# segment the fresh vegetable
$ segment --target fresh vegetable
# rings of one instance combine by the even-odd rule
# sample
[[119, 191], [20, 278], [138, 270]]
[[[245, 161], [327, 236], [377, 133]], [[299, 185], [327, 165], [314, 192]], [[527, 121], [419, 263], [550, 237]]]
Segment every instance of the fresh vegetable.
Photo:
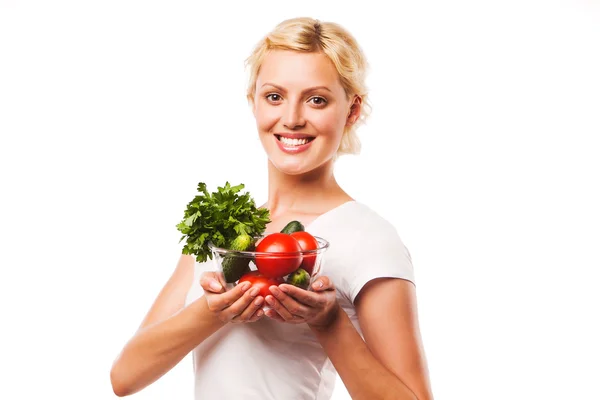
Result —
[[293, 285], [306, 290], [309, 286], [310, 282], [310, 274], [305, 270], [299, 267], [299, 269], [290, 274], [286, 279], [286, 283]]
[[217, 192], [208, 193], [205, 183], [200, 182], [197, 189], [199, 193], [187, 206], [183, 220], [177, 225], [177, 229], [185, 235], [181, 237], [180, 242], [186, 239], [186, 243], [182, 250], [183, 254], [195, 255], [198, 262], [204, 262], [208, 258], [212, 259], [212, 253], [207, 243], [212, 242], [216, 247], [230, 248], [236, 238], [240, 235], [245, 234], [253, 237], [262, 235], [266, 228], [266, 224], [270, 222], [269, 210], [256, 207], [254, 201], [249, 193], [237, 194], [244, 188], [243, 184], [232, 186], [227, 181], [224, 187], [218, 187]]
[[[241, 255], [233, 253], [234, 254], [226, 254], [221, 262], [221, 265], [224, 276], [227, 283], [232, 283], [238, 280], [244, 274], [250, 271], [249, 263], [251, 259], [250, 257], [245, 257]], [[241, 234], [236, 237], [229, 248], [230, 250], [243, 251], [253, 251], [255, 247], [255, 239], [246, 234]]]
[[[289, 274], [299, 268], [302, 261], [301, 247], [297, 240], [293, 237], [284, 233], [273, 233], [266, 236], [259, 242], [256, 248], [256, 253], [276, 253], [272, 255], [257, 254], [255, 261], [256, 266], [259, 272], [264, 275], [270, 277], [282, 277]], [[296, 253], [294, 254], [281, 254], [283, 253]]]
[[257, 271], [253, 271], [243, 275], [240, 279], [238, 283], [239, 284], [247, 281], [251, 283], [253, 287], [259, 287], [259, 296], [265, 297], [270, 294], [272, 294], [268, 288], [273, 285], [277, 286], [285, 281], [281, 278], [273, 278], [262, 275]]
[[298, 221], [294, 220], [290, 222], [281, 230], [281, 234], [282, 233], [290, 234], [294, 232], [304, 231], [305, 229], [302, 223]]
[[[311, 250], [315, 250], [319, 248], [319, 244], [315, 237], [309, 233], [305, 231], [299, 232], [294, 232], [290, 235], [297, 240], [301, 247], [302, 251]], [[300, 268], [301, 268], [307, 271], [309, 275], [312, 275], [316, 259], [316, 253], [311, 254], [303, 254], [303, 259]]]

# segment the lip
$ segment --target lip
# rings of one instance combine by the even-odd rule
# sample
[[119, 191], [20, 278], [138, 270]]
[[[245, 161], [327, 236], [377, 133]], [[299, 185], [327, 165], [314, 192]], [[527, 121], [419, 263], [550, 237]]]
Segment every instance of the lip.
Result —
[[[288, 154], [297, 154], [307, 150], [315, 140], [314, 136], [299, 134], [289, 135], [291, 134], [274, 134], [273, 137], [278, 147], [284, 152]], [[286, 145], [277, 138], [278, 135], [289, 138], [295, 138], [299, 139], [306, 138], [312, 138], [314, 139], [305, 144], [296, 146], [290, 146]]]

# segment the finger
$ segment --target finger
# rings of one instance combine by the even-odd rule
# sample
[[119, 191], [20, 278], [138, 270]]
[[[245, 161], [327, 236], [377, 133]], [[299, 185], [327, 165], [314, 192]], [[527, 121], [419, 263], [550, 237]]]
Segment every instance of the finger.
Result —
[[264, 315], [265, 314], [262, 308], [259, 308], [254, 314], [248, 321], [249, 322], [255, 322], [262, 318]]
[[272, 308], [272, 311], [274, 311], [285, 321], [292, 320], [293, 316], [275, 297], [271, 295], [267, 295], [269, 296], [266, 296], [265, 301], [267, 302], [268, 306]]
[[321, 291], [330, 290], [334, 289], [334, 286], [331, 281], [327, 276], [319, 276], [312, 285], [312, 289], [316, 291]]
[[[245, 322], [250, 320], [261, 307], [263, 305], [264, 299], [262, 296], [260, 296], [253, 298], [253, 301], [238, 315], [233, 318], [231, 322]], [[258, 290], [258, 288], [253, 288], [249, 292], [251, 297], [253, 295], [252, 290]]]
[[243, 296], [243, 295], [252, 285], [248, 282], [244, 282], [241, 284], [236, 286], [232, 289], [216, 297], [214, 300], [215, 307], [219, 310], [222, 310], [231, 306], [239, 299]]
[[[310, 309], [306, 305], [291, 297], [282, 291], [281, 291], [279, 287], [273, 286], [269, 289], [274, 295], [277, 300], [282, 303], [285, 308], [293, 315], [305, 317], [310, 313]], [[302, 291], [308, 293], [310, 293], [300, 289], [297, 291]]]
[[204, 291], [208, 291], [214, 293], [220, 293], [224, 291], [224, 288], [217, 279], [218, 279], [217, 273], [212, 272], [204, 272], [201, 276], [200, 280], [200, 284]]
[[227, 287], [227, 283], [225, 279], [224, 273], [221, 271], [220, 271], [216, 273], [216, 278], [217, 278], [219, 282], [224, 288]]
[[[224, 310], [230, 321], [239, 316], [249, 307], [250, 307], [253, 301], [259, 292], [259, 288], [253, 287], [245, 292], [245, 293], [231, 305]], [[233, 322], [244, 322], [239, 319]], [[246, 316], [249, 317], [253, 314], [251, 313]]]
[[[310, 310], [304, 305], [298, 302], [289, 296], [282, 292], [279, 288], [275, 286], [271, 286], [270, 290], [273, 294], [275, 298], [275, 304], [281, 304], [284, 310], [280, 310], [277, 306], [273, 308], [287, 321], [293, 319], [293, 316], [305, 317], [309, 314]], [[288, 314], [292, 316], [288, 318]]]
[[307, 322], [303, 318], [295, 316], [293, 316], [293, 318], [289, 320], [285, 320], [275, 309], [268, 309], [265, 313], [265, 315], [272, 319], [277, 321], [286, 323], [299, 324]]
[[274, 320], [280, 321], [281, 322], [285, 322], [285, 321], [276, 311], [272, 309], [268, 309], [265, 313], [266, 316]]
[[273, 309], [268, 311], [273, 315], [270, 318], [278, 321], [286, 323], [297, 324], [306, 323], [306, 319], [297, 316], [293, 316], [293, 318], [289, 320], [286, 320], [279, 314]]
[[279, 287], [280, 291], [281, 291], [290, 297], [303, 304], [313, 308], [321, 308], [324, 304], [324, 300], [322, 295], [318, 293], [308, 291], [289, 284], [281, 284]]

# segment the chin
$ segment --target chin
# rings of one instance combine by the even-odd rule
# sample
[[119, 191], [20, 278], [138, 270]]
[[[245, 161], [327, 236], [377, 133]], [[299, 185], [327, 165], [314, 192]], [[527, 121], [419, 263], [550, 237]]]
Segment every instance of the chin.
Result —
[[315, 169], [317, 165], [311, 165], [305, 162], [298, 162], [301, 160], [293, 160], [271, 159], [271, 162], [276, 169], [281, 172], [288, 175], [301, 175], [305, 173], [309, 172]]
[[271, 163], [279, 172], [292, 176], [297, 176], [307, 174], [316, 171], [330, 162], [333, 162], [333, 158], [326, 158], [321, 160], [317, 160], [309, 158], [299, 159], [295, 159], [288, 157], [274, 157], [269, 159]]
[[268, 141], [263, 142], [263, 146], [270, 162], [277, 170], [284, 174], [292, 176], [296, 176], [309, 173], [317, 169], [329, 161], [328, 157], [323, 158], [323, 149], [319, 147], [313, 147], [305, 151], [298, 154], [285, 154], [275, 143]]

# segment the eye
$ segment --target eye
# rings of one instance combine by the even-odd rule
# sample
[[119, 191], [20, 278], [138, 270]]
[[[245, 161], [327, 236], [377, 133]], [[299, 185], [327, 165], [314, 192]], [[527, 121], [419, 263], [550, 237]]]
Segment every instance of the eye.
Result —
[[327, 104], [327, 100], [325, 98], [316, 96], [317, 97], [312, 97], [312, 98], [308, 100], [314, 105], [319, 106], [323, 106]]
[[277, 102], [281, 100], [281, 96], [278, 94], [274, 93], [270, 93], [265, 96], [267, 100], [273, 102]]

